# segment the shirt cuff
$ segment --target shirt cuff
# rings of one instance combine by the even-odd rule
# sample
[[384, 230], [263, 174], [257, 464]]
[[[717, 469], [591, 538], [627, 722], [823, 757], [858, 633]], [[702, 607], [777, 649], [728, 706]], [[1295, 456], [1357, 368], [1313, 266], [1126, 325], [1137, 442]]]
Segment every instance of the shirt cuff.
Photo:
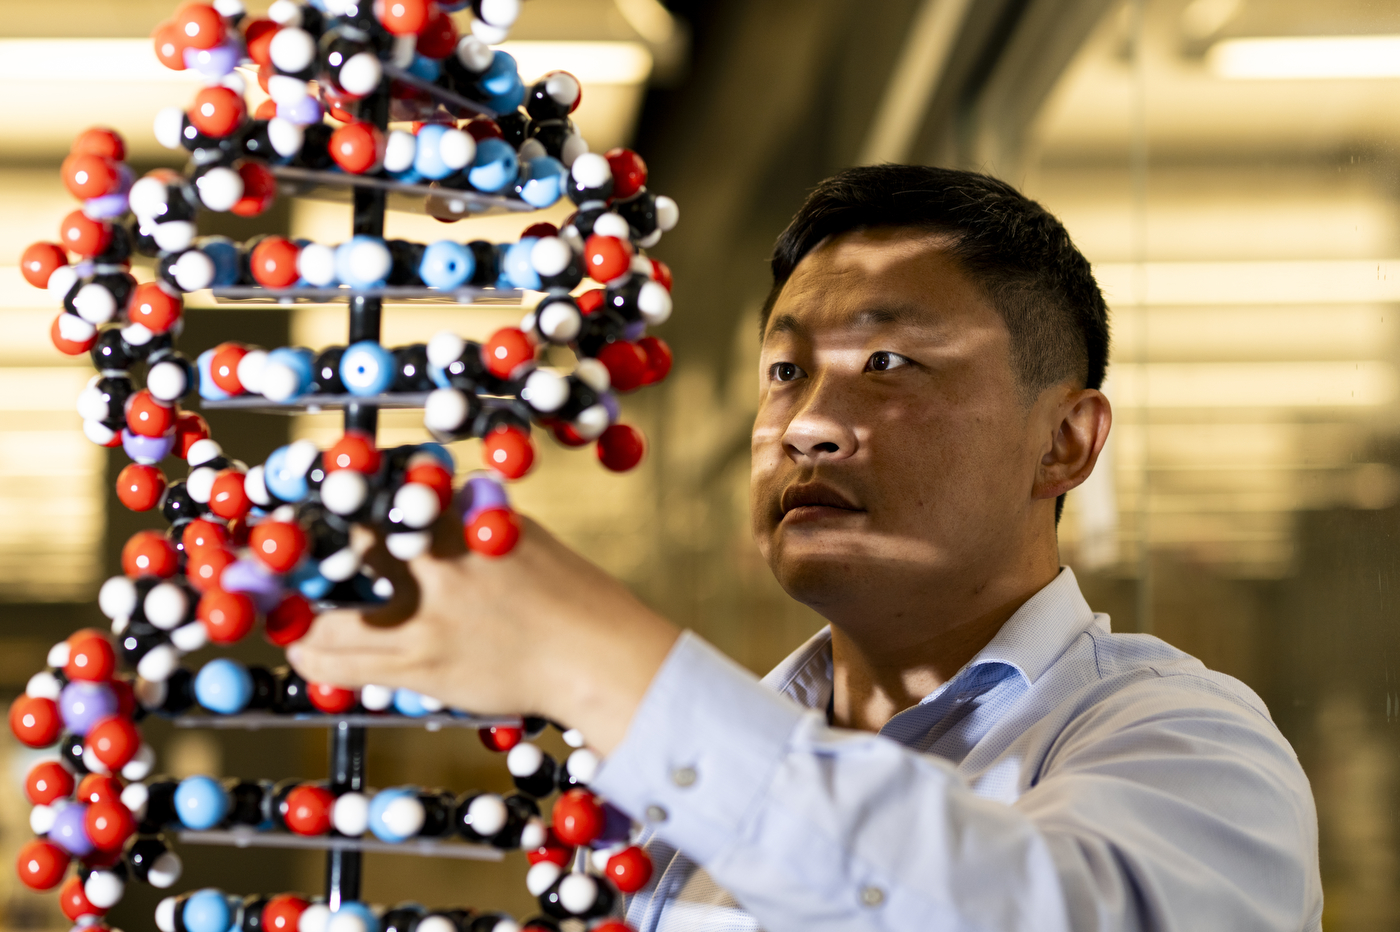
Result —
[[651, 683], [630, 724], [622, 743], [607, 757], [590, 787], [699, 863], [707, 864], [735, 839], [748, 814], [760, 803], [801, 719], [811, 713], [766, 687], [751, 673], [688, 630], [677, 641]]

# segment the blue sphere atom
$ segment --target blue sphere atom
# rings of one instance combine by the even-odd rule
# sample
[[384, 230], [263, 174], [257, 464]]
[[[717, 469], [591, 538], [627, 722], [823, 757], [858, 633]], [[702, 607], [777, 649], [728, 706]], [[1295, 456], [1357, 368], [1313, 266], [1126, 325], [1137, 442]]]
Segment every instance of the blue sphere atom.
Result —
[[219, 825], [227, 814], [230, 804], [228, 794], [219, 782], [208, 776], [198, 775], [184, 779], [177, 787], [173, 799], [176, 815], [183, 826], [195, 830], [209, 830]]
[[532, 237], [524, 237], [506, 248], [501, 265], [502, 274], [513, 287], [528, 290], [540, 290], [541, 280], [532, 263], [532, 250], [539, 239]]
[[468, 182], [477, 190], [489, 193], [495, 193], [503, 190], [514, 183], [518, 172], [518, 159], [514, 149], [502, 139], [488, 137], [477, 142], [475, 158], [468, 172]]
[[213, 712], [229, 715], [243, 711], [252, 697], [253, 687], [252, 679], [244, 665], [227, 658], [217, 658], [205, 664], [195, 677], [194, 688], [196, 701], [203, 707]]
[[517, 195], [529, 205], [542, 209], [551, 206], [563, 197], [567, 176], [567, 170], [561, 162], [549, 156], [542, 156], [521, 164], [516, 186]]
[[425, 250], [419, 266], [419, 275], [428, 287], [447, 290], [459, 287], [470, 279], [475, 270], [475, 262], [471, 251], [461, 244], [451, 240], [441, 240], [429, 245]]
[[341, 357], [340, 376], [349, 393], [358, 396], [376, 395], [387, 391], [394, 381], [395, 365], [392, 353], [376, 341], [367, 340], [351, 344]]
[[226, 897], [218, 890], [210, 887], [191, 894], [185, 903], [181, 916], [186, 932], [228, 932], [232, 918]]

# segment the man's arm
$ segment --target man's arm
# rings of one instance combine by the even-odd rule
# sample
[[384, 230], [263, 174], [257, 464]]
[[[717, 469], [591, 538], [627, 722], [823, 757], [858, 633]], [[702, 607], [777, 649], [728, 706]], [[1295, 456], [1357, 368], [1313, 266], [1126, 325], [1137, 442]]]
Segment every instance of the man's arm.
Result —
[[973, 795], [947, 764], [871, 734], [830, 729], [820, 717], [775, 694], [700, 639], [679, 632], [600, 570], [530, 523], [512, 555], [492, 561], [455, 552], [417, 558], [394, 582], [404, 601], [383, 615], [327, 612], [288, 656], [310, 681], [409, 687], [458, 707], [484, 712], [539, 713], [579, 728], [607, 758], [595, 788], [705, 866], [769, 931], [874, 929], [1299, 929], [1320, 899], [1307, 859], [1317, 842], [1306, 781], [1286, 745], [1262, 716], [1202, 692], [1196, 704], [1168, 709], [1147, 703], [1100, 709], [1076, 722], [1050, 756], [1040, 782], [1011, 807]]
[[[1011, 806], [975, 796], [946, 763], [875, 735], [828, 728], [822, 718], [773, 693], [703, 641], [685, 634], [670, 654], [634, 718], [626, 740], [608, 758], [593, 785], [706, 868], [768, 930], [1095, 930], [1312, 929], [1318, 924], [1321, 898], [1309, 857], [1316, 847], [1316, 828], [1306, 781], [1286, 744], [1258, 712], [1188, 682], [1167, 702], [1157, 681], [1129, 687], [1080, 716], [1051, 753], [1039, 782]], [[1012, 750], [1004, 762], [1015, 773], [1023, 766]]]

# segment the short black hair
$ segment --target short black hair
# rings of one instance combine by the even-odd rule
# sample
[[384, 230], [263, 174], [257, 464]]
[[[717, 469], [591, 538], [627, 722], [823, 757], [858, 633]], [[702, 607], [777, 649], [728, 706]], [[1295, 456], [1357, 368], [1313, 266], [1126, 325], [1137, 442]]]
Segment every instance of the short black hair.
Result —
[[[760, 318], [762, 334], [782, 289], [801, 260], [829, 236], [871, 227], [911, 227], [949, 236], [949, 250], [1003, 318], [1009, 330], [1013, 368], [1030, 399], [1048, 387], [1068, 380], [1086, 388], [1100, 388], [1106, 374], [1110, 338], [1107, 307], [1087, 261], [1075, 246], [1063, 225], [1049, 212], [1005, 182], [980, 173], [927, 166], [885, 164], [847, 169], [822, 182], [813, 190], [775, 244], [771, 260], [773, 284]], [[1063, 507], [1063, 495], [1055, 508], [1057, 520]]]
[[817, 185], [777, 241], [771, 259], [773, 284], [759, 324], [764, 329], [781, 290], [802, 258], [829, 236], [869, 227], [914, 227], [950, 236], [950, 252], [988, 296], [1010, 330], [1013, 365], [1024, 388], [1034, 396], [1046, 387], [1068, 380], [1089, 388], [1100, 388], [1106, 372], [1109, 347], [1108, 309], [1088, 264], [1061, 223], [1043, 207], [1000, 180], [975, 172], [923, 166], [888, 164], [847, 169]]

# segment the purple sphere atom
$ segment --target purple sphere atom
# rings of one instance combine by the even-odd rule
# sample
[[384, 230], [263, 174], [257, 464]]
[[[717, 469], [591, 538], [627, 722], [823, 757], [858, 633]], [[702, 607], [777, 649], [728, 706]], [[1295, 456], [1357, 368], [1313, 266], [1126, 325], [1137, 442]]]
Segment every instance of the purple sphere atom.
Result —
[[482, 510], [509, 507], [508, 498], [503, 487], [491, 478], [481, 475], [470, 477], [465, 485], [461, 503], [464, 507], [463, 521], [470, 523]]
[[60, 808], [55, 815], [53, 824], [48, 833], [48, 838], [74, 856], [83, 857], [94, 851], [94, 845], [88, 835], [84, 824], [87, 805], [82, 803], [71, 803]]
[[123, 450], [135, 462], [145, 465], [154, 465], [164, 459], [174, 447], [175, 437], [173, 430], [160, 437], [149, 437], [136, 434], [124, 428], [121, 433]]
[[285, 591], [278, 579], [256, 560], [245, 558], [236, 561], [225, 568], [220, 576], [219, 585], [226, 591], [244, 593], [252, 599], [259, 611], [265, 614], [276, 608], [285, 596]]
[[63, 687], [59, 699], [59, 708], [66, 730], [78, 735], [86, 735], [90, 728], [98, 722], [117, 714], [119, 707], [118, 699], [110, 687], [102, 683], [73, 680]]

